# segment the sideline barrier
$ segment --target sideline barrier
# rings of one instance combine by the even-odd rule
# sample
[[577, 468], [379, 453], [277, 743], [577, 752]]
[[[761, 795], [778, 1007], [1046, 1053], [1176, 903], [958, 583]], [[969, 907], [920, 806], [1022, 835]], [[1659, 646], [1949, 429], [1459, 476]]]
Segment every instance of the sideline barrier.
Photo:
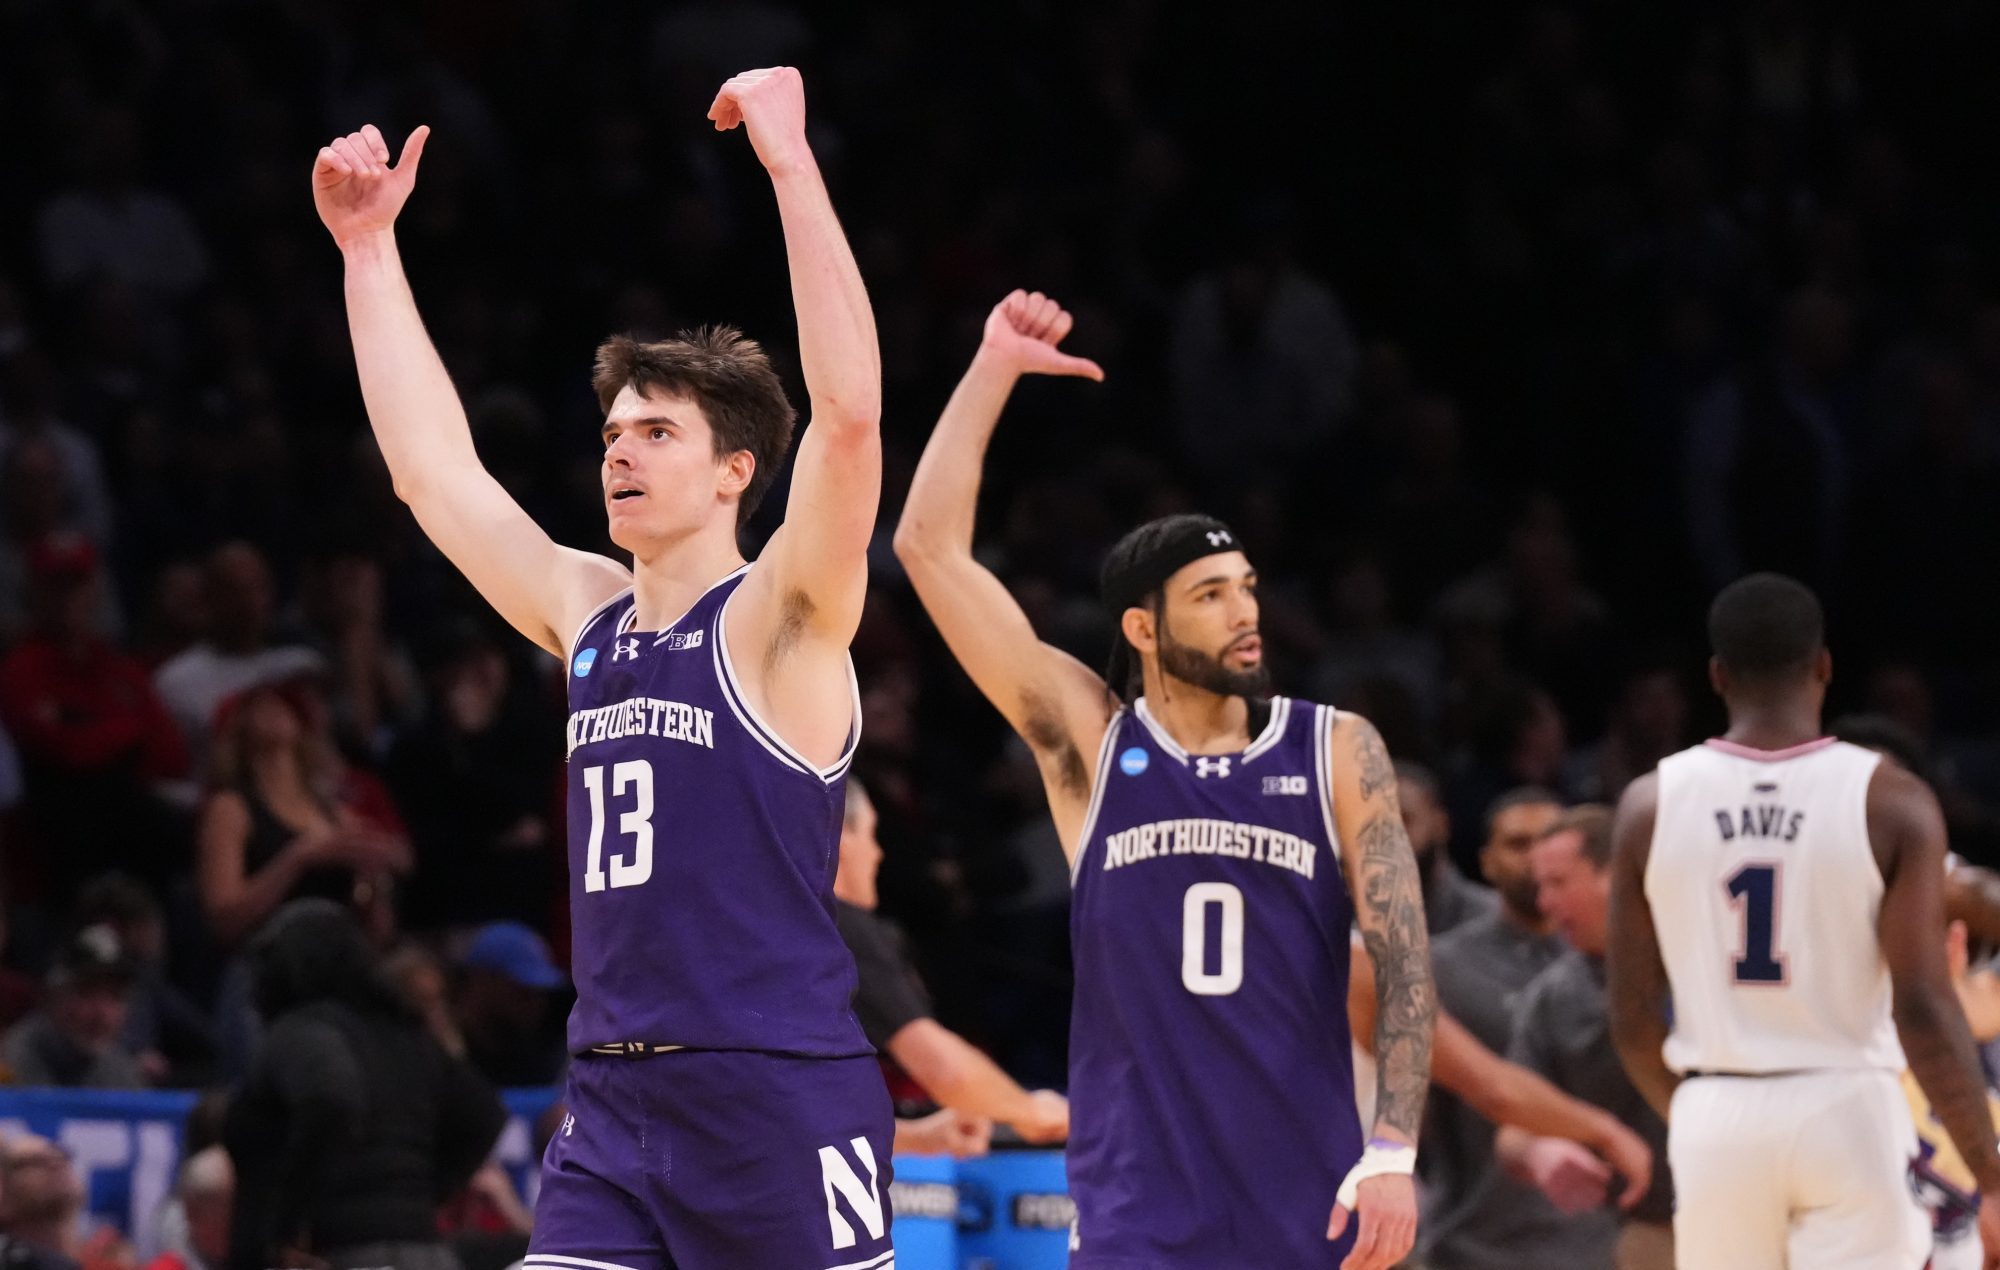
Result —
[[[898, 1157], [891, 1192], [897, 1213], [894, 1229], [900, 1270], [1061, 1270], [1066, 1265], [1071, 1206], [1065, 1188], [1061, 1153], [1049, 1151], [1004, 1151], [984, 1158], [959, 1162], [937, 1157]], [[181, 1156], [185, 1122], [197, 1095], [184, 1091], [134, 1092], [0, 1087], [0, 1134], [28, 1130], [52, 1139], [70, 1153], [87, 1189], [89, 1221], [139, 1237], [171, 1190]], [[539, 1185], [533, 1126], [556, 1098], [552, 1089], [517, 1089], [502, 1092], [510, 1114], [494, 1152], [531, 1205]]]

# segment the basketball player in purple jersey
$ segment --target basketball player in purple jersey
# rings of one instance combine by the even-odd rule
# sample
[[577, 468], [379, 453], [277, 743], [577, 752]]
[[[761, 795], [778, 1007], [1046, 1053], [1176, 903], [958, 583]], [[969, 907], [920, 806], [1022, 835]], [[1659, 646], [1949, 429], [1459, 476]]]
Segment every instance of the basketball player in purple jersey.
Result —
[[[1096, 365], [1058, 351], [1072, 319], [1048, 298], [1015, 292], [990, 314], [981, 348], [938, 423], [915, 476], [894, 544], [920, 597], [962, 666], [1035, 752], [1075, 881], [1072, 916], [1076, 987], [1071, 1043], [1069, 1181], [1078, 1212], [1070, 1265], [1078, 1270], [1385, 1270], [1409, 1251], [1415, 1232], [1414, 1145], [1428, 1083], [1434, 1002], [1418, 872], [1398, 809], [1395, 773], [1375, 728], [1357, 716], [1269, 694], [1257, 631], [1256, 574], [1226, 525], [1205, 516], [1172, 516], [1140, 527], [1115, 546], [1104, 567], [1104, 597], [1121, 624], [1109, 681], [1036, 638], [1020, 606], [971, 552], [981, 461], [1006, 400], [1024, 372], [1102, 377]], [[1374, 964], [1378, 996], [1376, 1117], [1364, 1148], [1349, 1050], [1349, 934], [1357, 922]]]
[[797, 309], [800, 358], [813, 412], [793, 472], [787, 522], [746, 565], [736, 535], [785, 457], [795, 416], [762, 350], [733, 331], [706, 330], [652, 345], [616, 337], [599, 349], [593, 382], [604, 410], [602, 484], [610, 535], [634, 565], [555, 545], [481, 466], [451, 381], [426, 335], [399, 262], [392, 226], [415, 180], [427, 133], [417, 129], [396, 166], [372, 125], [322, 148], [312, 177], [318, 210], [345, 255], [347, 303], [364, 400], [397, 489], [429, 536], [512, 625], [567, 666], [569, 858], [577, 1004], [569, 1025], [568, 1113], [545, 1155], [529, 1270], [876, 1270], [893, 1264], [887, 1209], [891, 1115], [885, 1087], [849, 1006], [856, 971], [835, 927], [831, 897], [846, 769], [859, 730], [858, 702], [847, 650], [861, 612], [880, 475], [878, 347], [868, 297], [806, 142], [804, 88], [795, 69], [749, 71], [723, 86], [709, 113], [719, 131], [743, 126], [777, 193]]

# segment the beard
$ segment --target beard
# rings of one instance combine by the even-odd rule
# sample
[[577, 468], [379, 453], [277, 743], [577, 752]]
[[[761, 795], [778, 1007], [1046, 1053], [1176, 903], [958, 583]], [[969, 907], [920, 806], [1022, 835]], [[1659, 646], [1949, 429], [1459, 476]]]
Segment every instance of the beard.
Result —
[[1223, 663], [1220, 655], [1210, 654], [1175, 640], [1161, 617], [1157, 653], [1161, 672], [1201, 690], [1223, 696], [1264, 697], [1271, 693], [1271, 677], [1268, 667], [1261, 662], [1250, 669], [1233, 669]]

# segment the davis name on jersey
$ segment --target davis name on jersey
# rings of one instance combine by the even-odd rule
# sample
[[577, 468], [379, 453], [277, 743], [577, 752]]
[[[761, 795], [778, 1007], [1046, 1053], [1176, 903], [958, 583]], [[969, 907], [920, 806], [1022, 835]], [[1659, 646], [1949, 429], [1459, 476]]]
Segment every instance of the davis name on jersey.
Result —
[[1860, 1068], [1902, 1069], [1902, 1055], [1891, 1018], [1889, 977], [1876, 934], [1884, 883], [1868, 836], [1866, 796], [1880, 758], [1870, 751], [1828, 739], [1779, 751], [1759, 751], [1717, 739], [1669, 757], [1659, 764], [1655, 826], [1644, 882], [1672, 992], [1675, 1019], [1663, 1055], [1674, 1071], [1761, 1073]]

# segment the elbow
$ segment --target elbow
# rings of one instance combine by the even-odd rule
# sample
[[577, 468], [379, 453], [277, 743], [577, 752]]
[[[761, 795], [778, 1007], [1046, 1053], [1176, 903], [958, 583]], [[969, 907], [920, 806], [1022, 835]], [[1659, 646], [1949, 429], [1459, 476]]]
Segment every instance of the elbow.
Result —
[[919, 564], [923, 559], [927, 545], [916, 518], [906, 509], [893, 534], [892, 547], [895, 557], [908, 570]]

